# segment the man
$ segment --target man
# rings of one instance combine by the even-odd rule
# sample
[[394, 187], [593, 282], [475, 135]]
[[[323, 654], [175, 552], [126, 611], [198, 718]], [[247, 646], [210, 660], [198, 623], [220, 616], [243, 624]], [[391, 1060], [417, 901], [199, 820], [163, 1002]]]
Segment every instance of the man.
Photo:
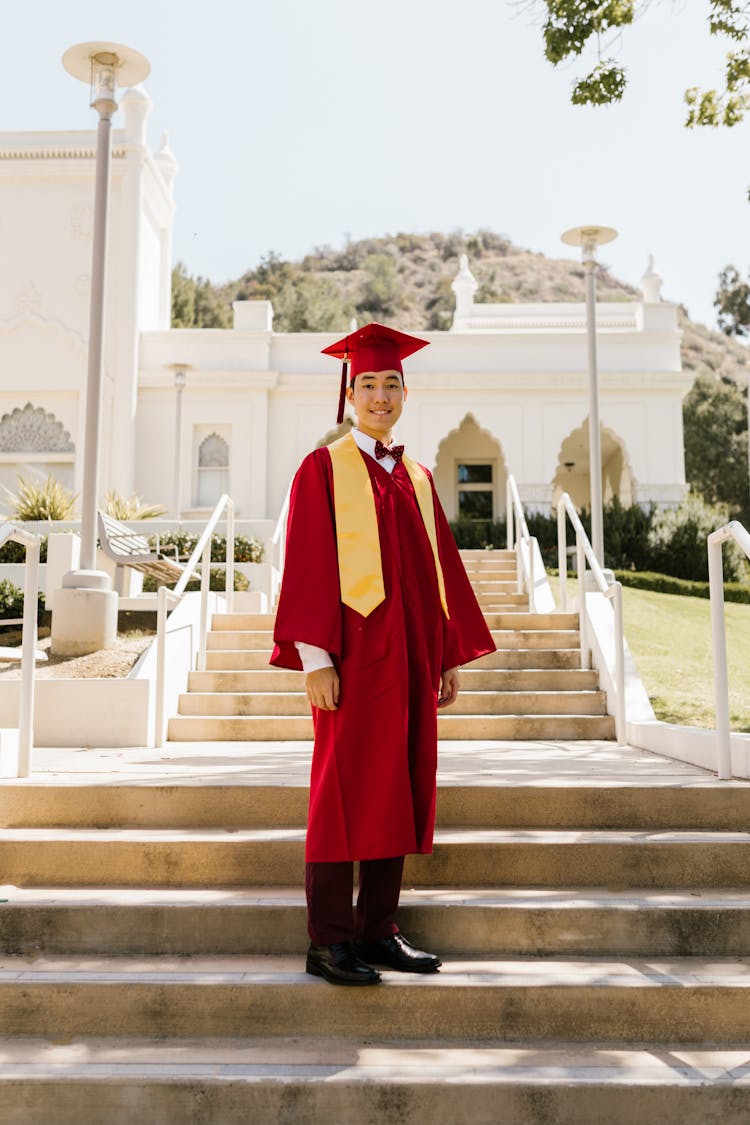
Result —
[[[344, 361], [338, 419], [341, 423], [345, 396], [357, 415], [357, 427], [330, 447], [317, 450], [304, 459], [292, 485], [284, 576], [276, 620], [273, 665], [303, 669], [315, 730], [306, 849], [306, 887], [310, 943], [306, 971], [339, 985], [377, 984], [381, 977], [371, 963], [406, 972], [434, 972], [441, 966], [438, 956], [415, 949], [394, 924], [405, 854], [431, 852], [435, 810], [437, 750], [437, 708], [452, 705], [459, 690], [459, 666], [495, 649], [467, 577], [428, 472], [390, 443], [407, 397], [401, 360], [428, 343], [378, 324], [370, 324], [323, 351]], [[355, 914], [352, 909], [353, 863], [359, 860], [359, 892]]]

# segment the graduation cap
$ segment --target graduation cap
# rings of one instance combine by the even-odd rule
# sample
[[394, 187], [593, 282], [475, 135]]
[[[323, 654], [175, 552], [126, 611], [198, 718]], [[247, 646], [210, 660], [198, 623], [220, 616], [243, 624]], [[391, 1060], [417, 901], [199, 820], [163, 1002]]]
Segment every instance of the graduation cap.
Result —
[[402, 360], [428, 344], [429, 342], [393, 329], [376, 322], [372, 322], [322, 350], [322, 354], [330, 355], [343, 361], [337, 424], [343, 421], [347, 374], [351, 382], [360, 373], [393, 370], [400, 372], [403, 376]]

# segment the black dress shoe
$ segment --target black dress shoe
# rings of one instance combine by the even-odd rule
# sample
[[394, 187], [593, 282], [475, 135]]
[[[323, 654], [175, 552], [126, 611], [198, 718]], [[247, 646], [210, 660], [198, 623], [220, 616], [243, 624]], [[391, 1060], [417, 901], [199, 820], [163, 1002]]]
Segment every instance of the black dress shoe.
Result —
[[311, 944], [307, 953], [306, 970], [310, 974], [322, 977], [331, 983], [345, 985], [372, 985], [381, 982], [381, 976], [377, 971], [359, 959], [351, 942], [335, 943], [329, 946], [319, 946]]
[[392, 935], [374, 941], [354, 943], [354, 948], [358, 956], [368, 961], [403, 972], [424, 973], [436, 972], [442, 963], [437, 956], [417, 949], [398, 931]]

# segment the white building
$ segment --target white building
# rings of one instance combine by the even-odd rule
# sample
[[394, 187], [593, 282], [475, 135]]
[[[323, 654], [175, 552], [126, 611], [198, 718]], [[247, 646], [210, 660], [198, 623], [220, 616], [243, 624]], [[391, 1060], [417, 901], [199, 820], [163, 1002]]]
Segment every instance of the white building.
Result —
[[[100, 479], [102, 494], [112, 488], [176, 508], [173, 483], [176, 461], [181, 468], [179, 506], [183, 518], [198, 518], [225, 489], [234, 496], [241, 519], [275, 518], [296, 465], [305, 453], [333, 436], [340, 368], [320, 352], [333, 335], [274, 333], [269, 302], [236, 303], [233, 330], [170, 329], [171, 232], [174, 217], [173, 184], [178, 166], [166, 142], [153, 154], [146, 142], [147, 95], [138, 87], [121, 95], [124, 128], [114, 134]], [[588, 494], [587, 386], [584, 306], [575, 304], [473, 304], [475, 285], [465, 258], [454, 284], [458, 304], [451, 332], [424, 334], [433, 345], [408, 360], [409, 401], [397, 435], [434, 473], [448, 514], [503, 515], [505, 477], [512, 471], [527, 505], [545, 508], [562, 487], [583, 504]], [[94, 173], [94, 133], [0, 133], [0, 483], [14, 488], [17, 475], [55, 475], [77, 491], [81, 489]], [[643, 301], [599, 304], [598, 329], [604, 496], [630, 501], [678, 502], [685, 494], [681, 401], [693, 380], [681, 368], [676, 307], [659, 299], [660, 279], [650, 269], [643, 281]], [[181, 394], [174, 383], [176, 370], [184, 370], [187, 384]], [[181, 410], [181, 450], [176, 449], [177, 411]]]

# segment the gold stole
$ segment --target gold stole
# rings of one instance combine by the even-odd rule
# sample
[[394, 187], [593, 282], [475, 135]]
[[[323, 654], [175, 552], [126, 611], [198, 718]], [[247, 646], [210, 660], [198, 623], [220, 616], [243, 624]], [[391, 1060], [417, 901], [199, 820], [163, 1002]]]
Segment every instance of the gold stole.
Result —
[[[328, 447], [333, 468], [335, 518], [337, 535], [341, 600], [363, 616], [367, 616], [385, 599], [385, 594], [377, 517], [369, 472], [353, 436], [349, 433]], [[439, 556], [432, 491], [428, 476], [418, 463], [404, 455], [403, 462], [413, 485], [425, 529], [433, 554], [441, 603], [445, 616], [449, 619], [443, 574]]]

